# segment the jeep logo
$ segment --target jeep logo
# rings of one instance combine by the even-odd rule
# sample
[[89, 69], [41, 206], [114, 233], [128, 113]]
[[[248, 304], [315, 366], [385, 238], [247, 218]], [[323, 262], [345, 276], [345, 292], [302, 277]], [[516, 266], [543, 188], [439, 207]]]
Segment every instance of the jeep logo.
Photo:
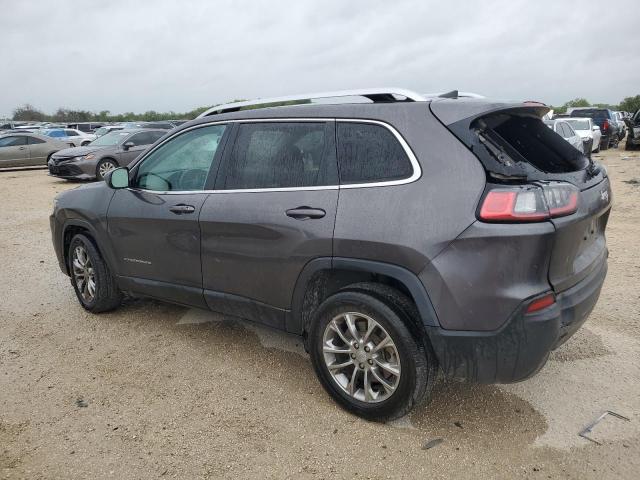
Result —
[[601, 200], [605, 202], [608, 202], [609, 198], [609, 194], [607, 190], [602, 190], [600, 193]]

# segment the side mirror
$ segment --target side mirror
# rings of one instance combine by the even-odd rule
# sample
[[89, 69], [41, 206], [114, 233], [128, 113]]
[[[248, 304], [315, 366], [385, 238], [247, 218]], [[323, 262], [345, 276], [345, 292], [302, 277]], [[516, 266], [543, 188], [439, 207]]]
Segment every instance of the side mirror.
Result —
[[135, 145], [132, 141], [128, 141], [123, 145], [123, 149], [126, 151], [135, 146]]
[[597, 125], [594, 125], [592, 128], [593, 131], [599, 131], [600, 129], [601, 128]]
[[129, 169], [125, 167], [120, 167], [122, 168], [117, 168], [109, 172], [105, 175], [104, 179], [108, 186], [114, 189], [121, 189], [129, 187]]

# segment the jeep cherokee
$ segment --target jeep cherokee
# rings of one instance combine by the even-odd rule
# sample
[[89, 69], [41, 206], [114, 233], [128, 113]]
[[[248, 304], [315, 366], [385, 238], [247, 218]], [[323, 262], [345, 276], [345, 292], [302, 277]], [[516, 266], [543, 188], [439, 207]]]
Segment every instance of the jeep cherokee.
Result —
[[[549, 108], [539, 103], [504, 103], [481, 98], [458, 98], [454, 93], [434, 98], [399, 89], [375, 89], [237, 103], [216, 107], [174, 130], [153, 145], [130, 166], [105, 173], [106, 180], [59, 194], [50, 221], [54, 246], [62, 271], [67, 275], [83, 308], [96, 313], [118, 308], [124, 295], [154, 298], [249, 319], [302, 336], [323, 388], [341, 405], [366, 419], [385, 420], [403, 415], [429, 395], [439, 370], [449, 377], [484, 383], [517, 382], [535, 374], [545, 363], [551, 351], [563, 343], [582, 325], [597, 301], [608, 268], [605, 230], [612, 202], [606, 170], [576, 150], [540, 120]], [[322, 97], [337, 99], [317, 104], [310, 100]]]

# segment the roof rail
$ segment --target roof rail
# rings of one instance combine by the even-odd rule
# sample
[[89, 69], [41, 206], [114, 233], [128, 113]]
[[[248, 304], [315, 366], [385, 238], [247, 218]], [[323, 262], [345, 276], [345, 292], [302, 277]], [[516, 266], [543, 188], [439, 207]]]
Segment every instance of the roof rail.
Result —
[[274, 104], [294, 102], [305, 103], [310, 103], [314, 100], [347, 97], [361, 97], [366, 98], [374, 102], [386, 103], [393, 102], [415, 102], [428, 100], [423, 95], [401, 88], [373, 88], [369, 89], [348, 90], [316, 93], [258, 99], [254, 100], [231, 103], [215, 106], [200, 114], [197, 118], [213, 115], [238, 111], [246, 107], [263, 108], [271, 106], [280, 106]]
[[447, 92], [429, 93], [423, 94], [424, 97], [429, 99], [434, 98], [451, 98], [455, 99], [460, 98], [477, 98], [482, 99], [487, 97], [476, 93], [453, 90], [454, 91]]

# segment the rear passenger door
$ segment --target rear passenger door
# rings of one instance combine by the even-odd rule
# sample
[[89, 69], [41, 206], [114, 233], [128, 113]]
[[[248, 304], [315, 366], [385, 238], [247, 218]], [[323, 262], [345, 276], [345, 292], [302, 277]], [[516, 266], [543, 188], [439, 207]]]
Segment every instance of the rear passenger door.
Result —
[[316, 257], [330, 257], [338, 196], [334, 121], [269, 120], [237, 122], [216, 182], [215, 191], [206, 199], [200, 215], [200, 227], [202, 235], [202, 274], [205, 299], [212, 310], [244, 317], [279, 328], [284, 328], [285, 311], [289, 309], [296, 280], [306, 264]]
[[[120, 166], [127, 166], [143, 152], [152, 143], [149, 132], [141, 132], [132, 135], [124, 141], [120, 152], [118, 155], [118, 161]], [[133, 143], [133, 146], [127, 147], [123, 146], [129, 142]]]
[[35, 165], [39, 164], [46, 165], [48, 155], [51, 151], [52, 147], [45, 141], [33, 136], [27, 136], [30, 154], [30, 164]]
[[26, 136], [7, 136], [0, 138], [0, 167], [11, 167], [28, 165], [29, 159], [29, 149], [27, 145], [27, 140]]

